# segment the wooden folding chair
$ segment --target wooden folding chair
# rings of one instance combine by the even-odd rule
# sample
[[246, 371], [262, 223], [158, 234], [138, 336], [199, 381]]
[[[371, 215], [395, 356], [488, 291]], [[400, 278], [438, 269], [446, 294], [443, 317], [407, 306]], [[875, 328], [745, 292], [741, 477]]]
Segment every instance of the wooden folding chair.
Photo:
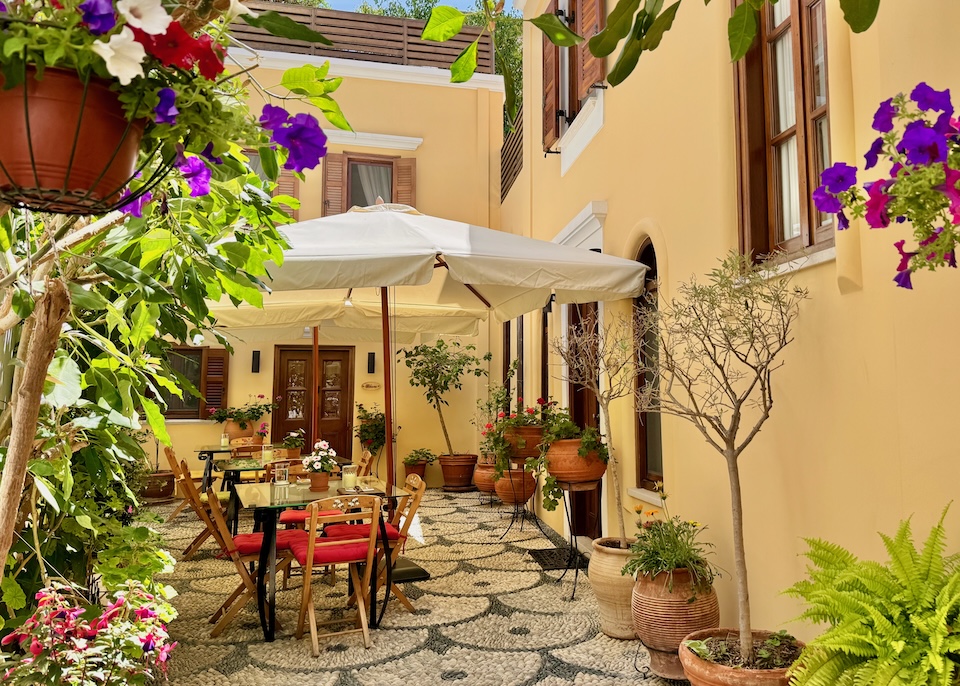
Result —
[[[335, 564], [346, 564], [349, 568], [349, 575], [355, 589], [358, 628], [326, 633], [324, 637], [358, 633], [362, 634], [365, 647], [370, 648], [372, 644], [370, 637], [367, 614], [367, 605], [372, 572], [377, 550], [377, 535], [381, 514], [382, 501], [379, 497], [358, 495], [322, 499], [309, 504], [307, 508], [309, 515], [305, 542], [296, 542], [291, 545], [293, 555], [303, 568], [303, 587], [296, 636], [299, 640], [303, 635], [305, 621], [309, 617], [313, 657], [320, 655], [318, 626], [312, 595], [312, 573], [314, 567]], [[360, 526], [364, 533], [343, 538], [317, 538], [318, 526], [349, 522], [363, 522], [354, 526]], [[319, 516], [320, 511], [335, 509], [346, 510], [344, 514]], [[342, 624], [352, 620], [341, 618], [321, 623], [321, 625]], [[359, 564], [365, 567], [362, 575], [358, 572]]]
[[357, 473], [358, 477], [362, 477], [369, 476], [372, 470], [373, 464], [373, 454], [368, 450], [364, 450], [358, 463], [357, 464]]
[[200, 521], [204, 524], [204, 528], [187, 547], [183, 552], [182, 559], [189, 560], [200, 548], [209, 537], [215, 533], [208, 515], [211, 508], [210, 502], [213, 502], [213, 509], [222, 510], [223, 506], [218, 498], [211, 500], [201, 498], [195, 484], [189, 474], [189, 469], [186, 461], [181, 461], [178, 465], [174, 451], [170, 447], [165, 447], [165, 454], [170, 464], [176, 478], [178, 486], [185, 495], [189, 505], [194, 511]]
[[[230, 557], [240, 578], [240, 583], [208, 621], [215, 625], [211, 633], [211, 637], [217, 637], [249, 601], [256, 598], [257, 592], [254, 577], [254, 566], [259, 560], [263, 539], [262, 533], [232, 535], [223, 515], [217, 508], [211, 511], [216, 540], [222, 549], [222, 556]], [[290, 548], [296, 542], [304, 542], [305, 533], [301, 531], [278, 531], [276, 540], [277, 550], [277, 571], [287, 572], [293, 558]], [[211, 488], [208, 493], [211, 497], [215, 496]]]
[[[167, 446], [164, 451], [172, 472], [179, 483], [180, 478], [187, 479], [191, 479], [196, 485], [196, 480], [191, 475], [190, 471], [183, 472], [180, 465], [177, 460], [174, 451]], [[188, 507], [190, 507], [190, 500], [186, 495], [186, 491], [181, 488], [179, 492], [184, 496], [181, 502], [168, 517], [166, 521], [170, 522], [178, 516]], [[225, 503], [229, 498], [229, 493], [224, 492], [217, 495], [220, 503]], [[206, 494], [201, 494], [201, 500], [206, 502]]]

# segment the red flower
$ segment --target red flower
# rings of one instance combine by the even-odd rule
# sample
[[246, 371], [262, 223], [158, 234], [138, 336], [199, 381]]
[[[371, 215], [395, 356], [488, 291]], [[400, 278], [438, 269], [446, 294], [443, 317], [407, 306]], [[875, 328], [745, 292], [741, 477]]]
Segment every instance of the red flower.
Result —
[[498, 413], [497, 417], [502, 419], [503, 418], [506, 416], [504, 412], [502, 411]]
[[172, 22], [166, 32], [159, 36], [149, 35], [138, 29], [133, 28], [136, 40], [145, 48], [146, 52], [168, 66], [176, 66], [188, 70], [197, 65], [201, 74], [209, 80], [213, 80], [224, 71], [223, 58], [225, 50], [206, 33], [195, 39], [187, 33], [178, 22]]
[[223, 60], [225, 52], [223, 46], [213, 41], [212, 37], [206, 34], [202, 34], [196, 41], [196, 47], [194, 53], [200, 73], [209, 80], [215, 80], [224, 70]]
[[536, 410], [534, 408], [530, 407], [528, 408], [526, 408], [526, 413], [531, 415], [535, 414]]
[[518, 405], [522, 405], [523, 401], [523, 399], [522, 397], [518, 397], [517, 400]]
[[517, 415], [516, 413], [512, 413], [508, 416], [512, 419], [517, 417]]
[[487, 423], [485, 426], [486, 430], [487, 428], [488, 430], [493, 428], [493, 424], [491, 423]]
[[546, 402], [544, 398], [541, 397], [536, 400], [537, 404], [542, 406], [546, 404]]

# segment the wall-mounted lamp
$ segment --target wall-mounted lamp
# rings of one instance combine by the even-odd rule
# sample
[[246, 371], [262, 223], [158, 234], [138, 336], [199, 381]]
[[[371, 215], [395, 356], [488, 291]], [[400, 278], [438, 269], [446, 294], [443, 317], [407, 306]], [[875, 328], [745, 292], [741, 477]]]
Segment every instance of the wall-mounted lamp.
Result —
[[368, 352], [367, 361], [367, 373], [371, 374], [375, 373], [376, 361], [376, 352]]
[[255, 349], [252, 353], [252, 364], [251, 369], [252, 373], [260, 373], [260, 367], [261, 351]]

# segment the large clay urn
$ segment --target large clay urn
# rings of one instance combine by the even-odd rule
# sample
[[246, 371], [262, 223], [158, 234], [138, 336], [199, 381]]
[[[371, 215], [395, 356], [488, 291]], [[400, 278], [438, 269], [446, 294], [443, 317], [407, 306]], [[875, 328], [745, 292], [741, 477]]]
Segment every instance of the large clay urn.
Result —
[[678, 656], [678, 651], [681, 641], [691, 632], [718, 626], [720, 616], [718, 599], [712, 587], [708, 592], [695, 593], [688, 569], [676, 569], [671, 573], [663, 572], [652, 577], [648, 575], [639, 575], [632, 589], [632, 611], [633, 623], [637, 636], [650, 651], [652, 671], [662, 677], [676, 680], [683, 679], [683, 669]]
[[472, 481], [474, 469], [478, 459], [477, 455], [471, 454], [458, 454], [454, 455], [440, 455], [439, 460], [444, 479], [443, 491], [464, 492], [477, 490]]
[[[744, 669], [719, 664], [701, 658], [687, 648], [681, 643], [679, 654], [685, 677], [694, 686], [788, 686], [787, 668], [777, 669]], [[727, 628], [712, 628], [691, 633], [682, 641], [699, 640], [720, 637], [727, 638], [732, 636], [735, 640], [739, 633], [737, 629]], [[754, 641], [759, 642], [770, 636], [770, 632], [762, 631], [753, 631]], [[798, 645], [802, 647], [802, 643], [798, 641]]]
[[634, 581], [631, 576], [621, 574], [621, 570], [628, 560], [631, 554], [629, 547], [620, 548], [620, 538], [607, 538], [594, 539], [588, 571], [588, 577], [598, 604], [601, 632], [613, 638], [631, 640], [635, 638], [631, 604], [631, 597]]
[[504, 438], [511, 447], [511, 452], [510, 454], [512, 458], [521, 458], [536, 457], [540, 455], [539, 445], [543, 437], [543, 427], [539, 425], [511, 427], [504, 431]]
[[536, 490], [537, 482], [532, 473], [524, 470], [511, 469], [503, 471], [503, 476], [495, 482], [495, 491], [502, 502], [506, 504], [523, 504], [532, 497]]
[[547, 464], [547, 471], [558, 481], [571, 483], [594, 481], [601, 479], [606, 470], [606, 464], [599, 457], [596, 451], [591, 451], [585, 458], [579, 455], [582, 440], [578, 439], [566, 439], [554, 441], [550, 446], [546, 454]]

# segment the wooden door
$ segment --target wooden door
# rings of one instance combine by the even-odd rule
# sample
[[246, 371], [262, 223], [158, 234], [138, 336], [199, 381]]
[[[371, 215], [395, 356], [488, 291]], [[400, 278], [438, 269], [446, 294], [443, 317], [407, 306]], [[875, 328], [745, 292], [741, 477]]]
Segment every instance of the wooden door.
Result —
[[[573, 527], [573, 535], [595, 538], [601, 537], [600, 502], [600, 488], [589, 491], [570, 492]], [[595, 394], [589, 389], [572, 382], [569, 386], [569, 407], [571, 418], [581, 428], [592, 427], [599, 428], [599, 405]], [[596, 302], [568, 305], [568, 327], [571, 331], [578, 327], [596, 328], [598, 311]]]
[[313, 377], [312, 351], [310, 347], [277, 346], [275, 358], [274, 396], [279, 398], [279, 406], [274, 416], [271, 441], [279, 443], [289, 432], [303, 429], [309, 436], [311, 416], [319, 402], [319, 436], [330, 443], [338, 455], [350, 458], [352, 445], [353, 369], [353, 348], [339, 348], [321, 347], [319, 351], [319, 381], [315, 383]]

